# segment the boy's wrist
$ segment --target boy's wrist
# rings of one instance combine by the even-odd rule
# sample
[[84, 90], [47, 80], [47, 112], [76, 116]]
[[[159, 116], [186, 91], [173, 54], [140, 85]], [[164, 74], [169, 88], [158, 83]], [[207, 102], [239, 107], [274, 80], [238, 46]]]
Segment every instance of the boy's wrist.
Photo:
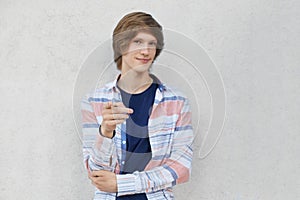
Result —
[[109, 131], [105, 130], [103, 126], [100, 125], [99, 130], [99, 134], [104, 137], [106, 137], [112, 139], [115, 135], [115, 130], [111, 131]]

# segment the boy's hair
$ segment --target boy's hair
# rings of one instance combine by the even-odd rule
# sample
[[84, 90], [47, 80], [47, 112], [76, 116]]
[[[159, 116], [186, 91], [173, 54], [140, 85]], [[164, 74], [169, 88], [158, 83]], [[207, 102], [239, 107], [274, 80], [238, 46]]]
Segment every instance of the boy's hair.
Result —
[[154, 36], [157, 40], [156, 53], [154, 59], [160, 54], [163, 48], [164, 44], [164, 40], [162, 30], [162, 26], [149, 14], [142, 12], [134, 12], [126, 15], [121, 19], [115, 28], [113, 32], [113, 42], [114, 60], [117, 65], [117, 69], [121, 70], [122, 60], [122, 55], [127, 49], [131, 40], [140, 32], [144, 32], [149, 33]]

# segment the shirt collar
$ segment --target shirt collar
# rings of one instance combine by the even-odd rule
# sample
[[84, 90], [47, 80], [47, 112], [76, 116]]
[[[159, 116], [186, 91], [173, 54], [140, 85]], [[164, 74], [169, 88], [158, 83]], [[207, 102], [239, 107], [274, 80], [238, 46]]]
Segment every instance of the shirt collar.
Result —
[[[165, 84], [160, 81], [155, 75], [151, 74], [150, 73], [150, 77], [153, 79], [153, 83], [157, 83], [158, 84], [158, 88], [160, 92], [162, 92], [166, 90], [166, 88]], [[121, 75], [120, 73], [119, 76], [118, 74], [114, 81], [109, 83], [106, 85], [107, 87], [115, 92], [118, 92], [119, 91], [117, 85], [117, 81], [120, 79]]]

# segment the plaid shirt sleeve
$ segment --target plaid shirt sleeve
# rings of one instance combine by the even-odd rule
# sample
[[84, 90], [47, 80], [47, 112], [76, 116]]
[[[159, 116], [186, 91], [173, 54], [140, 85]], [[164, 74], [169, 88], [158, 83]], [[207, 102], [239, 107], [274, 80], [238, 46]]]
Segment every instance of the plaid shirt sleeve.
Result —
[[185, 97], [183, 101], [178, 118], [177, 119], [173, 136], [172, 142], [165, 145], [171, 145], [171, 152], [169, 156], [161, 161], [160, 165], [147, 170], [140, 172], [135, 172], [131, 174], [117, 175], [118, 192], [118, 196], [139, 193], [149, 193], [168, 188], [180, 183], [188, 181], [191, 171], [191, 166], [193, 151], [192, 152], [193, 133], [191, 120], [191, 116], [190, 107], [187, 99]]
[[[99, 128], [100, 124], [98, 123], [97, 116], [101, 120], [101, 111], [104, 104], [104, 101], [95, 102], [91, 96], [87, 95], [81, 100], [82, 131], [83, 135], [82, 135], [84, 163], [88, 171], [93, 170], [103, 170], [114, 171], [114, 167], [115, 163], [114, 164], [112, 160], [112, 156], [115, 151], [115, 146], [112, 140], [108, 138], [104, 137], [99, 134]], [[97, 109], [93, 108], [97, 107]]]

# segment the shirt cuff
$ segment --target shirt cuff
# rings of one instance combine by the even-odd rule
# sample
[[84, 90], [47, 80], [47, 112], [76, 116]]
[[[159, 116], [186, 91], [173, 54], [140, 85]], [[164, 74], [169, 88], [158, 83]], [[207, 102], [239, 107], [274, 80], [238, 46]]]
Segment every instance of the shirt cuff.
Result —
[[117, 179], [117, 183], [118, 191], [117, 196], [129, 195], [139, 193], [136, 189], [138, 185], [137, 186], [136, 180], [136, 176], [133, 174], [118, 174], [116, 175]]

